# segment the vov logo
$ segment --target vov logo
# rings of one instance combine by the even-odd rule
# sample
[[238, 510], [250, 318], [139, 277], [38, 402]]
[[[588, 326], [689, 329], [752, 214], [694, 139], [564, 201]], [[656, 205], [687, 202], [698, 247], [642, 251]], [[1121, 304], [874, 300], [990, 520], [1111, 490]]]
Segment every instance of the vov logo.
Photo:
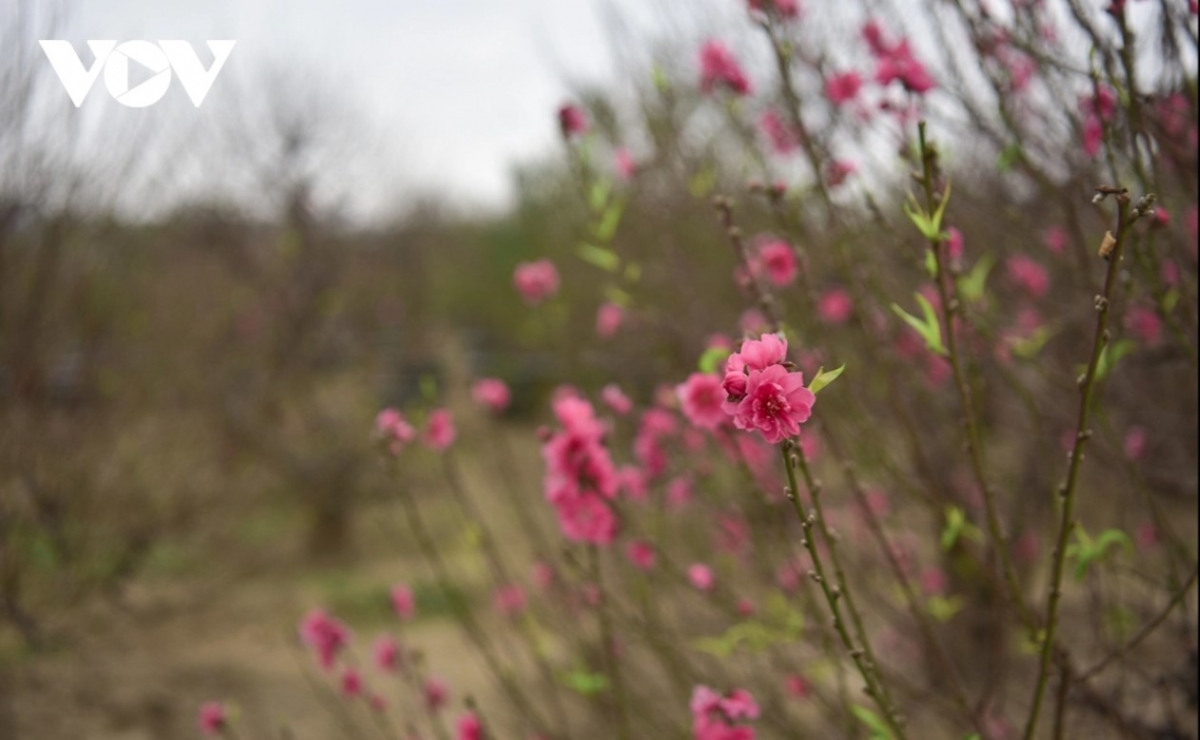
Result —
[[[113, 40], [88, 40], [87, 44], [95, 58], [90, 68], [86, 68], [70, 42], [63, 40], [40, 40], [40, 44], [75, 107], [81, 107], [103, 69], [105, 86], [112, 97], [125, 106], [135, 108], [147, 107], [159, 101], [169, 89], [173, 71], [196, 108], [200, 106], [229, 56], [236, 42], [231, 40], [208, 40], [207, 44], [214, 57], [213, 64], [206, 70], [189, 42], [179, 40], [161, 40], [157, 44], [143, 40], [133, 40], [120, 43]], [[152, 76], [130, 89], [129, 68], [132, 61], [148, 69]]]

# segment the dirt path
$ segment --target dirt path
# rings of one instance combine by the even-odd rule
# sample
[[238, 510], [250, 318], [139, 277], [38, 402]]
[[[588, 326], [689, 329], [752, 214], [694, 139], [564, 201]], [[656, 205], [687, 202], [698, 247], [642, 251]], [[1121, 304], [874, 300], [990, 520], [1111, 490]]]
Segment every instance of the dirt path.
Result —
[[[202, 702], [219, 698], [236, 708], [241, 738], [280, 738], [287, 726], [296, 740], [338, 738], [346, 720], [333, 709], [341, 700], [333, 691], [314, 691], [314, 686], [335, 686], [334, 677], [322, 675], [296, 640], [296, 623], [306, 612], [325, 601], [312, 579], [275, 577], [239, 580], [228, 586], [217, 583], [137, 583], [119, 608], [110, 603], [91, 606], [86, 614], [72, 615], [70, 626], [58, 629], [59, 648], [45, 654], [25, 657], [7, 668], [16, 735], [10, 740], [172, 740], [198, 736], [195, 713]], [[458, 699], [468, 691], [487, 702], [488, 684], [456, 625], [444, 617], [417, 621], [406, 633], [406, 640], [426, 654], [431, 671], [453, 686]], [[389, 582], [384, 573], [411, 570], [411, 565], [392, 560], [354, 568], [345, 578], [374, 583], [381, 592]], [[354, 658], [369, 662], [370, 642], [390, 624], [370, 618], [356, 633]], [[368, 683], [388, 697], [394, 711], [401, 692], [398, 680], [367, 669]], [[363, 702], [348, 702], [351, 718], [367, 729], [374, 725]], [[378, 730], [368, 730], [364, 737], [380, 737]]]

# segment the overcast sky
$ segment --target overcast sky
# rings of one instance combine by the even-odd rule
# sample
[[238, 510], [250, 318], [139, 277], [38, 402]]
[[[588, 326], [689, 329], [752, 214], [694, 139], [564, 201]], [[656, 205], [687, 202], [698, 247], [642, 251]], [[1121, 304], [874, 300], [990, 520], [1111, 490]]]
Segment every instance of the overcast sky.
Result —
[[[292, 65], [328, 82], [338, 93], [333, 106], [361, 114], [364, 132], [381, 140], [380, 162], [392, 172], [389, 177], [411, 187], [448, 194], [468, 202], [498, 205], [508, 196], [513, 164], [550, 150], [556, 139], [554, 113], [574, 82], [611, 80], [614, 64], [604, 27], [604, 1], [637, 28], [653, 34], [658, 14], [649, 8], [670, 0], [340, 0], [320, 2], [293, 0], [210, 0], [184, 3], [155, 0], [92, 0], [67, 5], [67, 23], [56, 35], [73, 41], [85, 62], [90, 61], [82, 42], [87, 39], [181, 39], [193, 42], [206, 65], [211, 57], [201, 42], [207, 39], [232, 39], [238, 42], [202, 111], [211, 116], [223, 106], [222, 80], [230, 77], [252, 79], [260, 67]], [[99, 84], [83, 105], [95, 109], [116, 106]]]

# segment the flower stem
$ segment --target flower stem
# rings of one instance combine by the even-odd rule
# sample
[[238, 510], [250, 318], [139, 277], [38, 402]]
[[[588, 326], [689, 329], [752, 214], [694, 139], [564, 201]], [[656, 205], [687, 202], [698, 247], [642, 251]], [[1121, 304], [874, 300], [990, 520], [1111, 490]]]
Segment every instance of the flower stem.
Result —
[[627, 698], [621, 672], [615, 652], [614, 638], [607, 600], [607, 595], [604, 587], [601, 566], [597, 546], [588, 546], [589, 569], [600, 593], [600, 603], [598, 608], [602, 645], [602, 651], [606, 665], [606, 672], [609, 676], [614, 690], [616, 714], [615, 719], [619, 740], [632, 740], [627, 707]]
[[1115, 195], [1118, 205], [1117, 228], [1114, 246], [1108, 256], [1108, 265], [1103, 291], [1095, 300], [1097, 316], [1090, 357], [1086, 372], [1081, 381], [1081, 396], [1077, 421], [1066, 481], [1058, 490], [1061, 507], [1059, 527], [1054, 553], [1050, 588], [1038, 676], [1030, 711], [1023, 736], [1025, 740], [1033, 740], [1047, 685], [1056, 643], [1063, 576], [1069, 537], [1075, 526], [1074, 515], [1078, 477], [1083, 457], [1083, 448], [1091, 435], [1088, 425], [1092, 400], [1097, 386], [1099, 363], [1110, 338], [1108, 322], [1113, 294], [1117, 282], [1125, 239], [1132, 222], [1128, 211], [1129, 197], [1123, 190]]
[[863, 643], [862, 647], [856, 647], [845, 621], [840, 604], [842, 597], [847, 598], [847, 608], [854, 611], [842, 576], [838, 575], [838, 583], [831, 584], [822, 558], [816, 546], [813, 529], [818, 526], [832, 549], [834, 545], [818, 513], [809, 514], [800, 499], [796, 471], [799, 466], [814, 503], [814, 511], [818, 510], [819, 485], [815, 481], [799, 446], [787, 441], [781, 446], [789, 487], [787, 496], [796, 512], [804, 532], [802, 543], [812, 560], [814, 569], [810, 576], [820, 587], [833, 617], [833, 625], [865, 683], [865, 692], [872, 698], [883, 714], [883, 718], [897, 740], [905, 740], [906, 736], [901, 722], [889, 700], [886, 689], [878, 678], [868, 642], [862, 633], [862, 624], [856, 612], [851, 615]]
[[[1033, 617], [1025, 602], [1024, 596], [1005, 536], [1001, 529], [994, 492], [988, 485], [981, 430], [975, 411], [971, 391], [965, 372], [954, 329], [956, 316], [959, 312], [959, 306], [948, 267], [948, 257], [944, 241], [938, 238], [931, 238], [928, 243], [936, 258], [936, 281], [945, 333], [945, 345], [961, 404], [967, 435], [967, 444], [972, 471], [984, 502], [986, 524], [993, 550], [998, 553], [1002, 571], [1012, 603], [1025, 624], [1031, 626]], [[934, 187], [936, 153], [926, 143], [925, 122], [921, 121], [918, 126], [920, 155], [922, 163], [922, 183], [929, 212], [936, 210]]]
[[[499, 550], [487, 521], [467, 490], [453, 453], [448, 449], [442, 456], [443, 467], [450, 491], [464, 518], [468, 523], [478, 528], [483, 553], [492, 575], [494, 589], [515, 583]], [[551, 667], [544, 656], [526, 632], [520, 632], [535, 663], [550, 700], [551, 710], [557, 726], [564, 737], [571, 737], [565, 707], [562, 701], [559, 684], [555, 681]]]
[[424, 557], [434, 572], [437, 583], [447, 601], [454, 606], [454, 610], [465, 632], [479, 650], [490, 672], [497, 678], [506, 694], [513, 702], [520, 715], [536, 727], [542, 729], [547, 728], [546, 724], [512, 676], [499, 659], [494, 646], [486, 632], [463, 603], [458, 593], [452, 586], [452, 580], [448, 567], [425, 527], [419, 508], [411, 495], [397, 492], [397, 497], [401, 500], [408, 525]]

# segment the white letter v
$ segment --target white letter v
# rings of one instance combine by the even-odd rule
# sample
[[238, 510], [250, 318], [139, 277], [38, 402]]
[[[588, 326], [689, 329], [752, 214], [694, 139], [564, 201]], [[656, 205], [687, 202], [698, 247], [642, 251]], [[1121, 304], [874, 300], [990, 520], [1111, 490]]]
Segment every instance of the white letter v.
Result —
[[114, 40], [91, 40], [87, 42], [95, 58], [91, 68], [85, 69], [82, 62], [69, 41], [61, 40], [43, 40], [39, 43], [52, 65], [75, 107], [81, 106], [98, 76], [106, 60], [118, 43]]
[[229, 56], [236, 42], [232, 40], [210, 40], [206, 42], [214, 56], [214, 62], [206, 72], [199, 59], [189, 43], [179, 40], [162, 40], [158, 43], [166, 55], [172, 68], [195, 106], [199, 107]]

